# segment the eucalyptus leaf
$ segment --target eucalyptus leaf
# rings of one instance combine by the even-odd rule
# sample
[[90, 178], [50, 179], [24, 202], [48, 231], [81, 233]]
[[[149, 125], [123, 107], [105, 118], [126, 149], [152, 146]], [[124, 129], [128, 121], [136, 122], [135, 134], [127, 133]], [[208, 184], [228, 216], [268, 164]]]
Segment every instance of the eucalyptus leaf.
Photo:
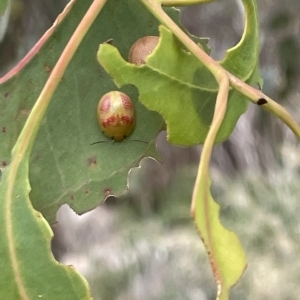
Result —
[[11, 0], [0, 0], [0, 19], [1, 17], [5, 12], [8, 8], [10, 1]]
[[[138, 101], [138, 90], [130, 84], [120, 89], [130, 96], [136, 108], [136, 126], [132, 135], [122, 142], [113, 142], [104, 136], [98, 125], [96, 116], [98, 100], [107, 92], [118, 89], [111, 78], [97, 62], [96, 55], [100, 43], [104, 43], [109, 40], [121, 51], [122, 55], [127, 56], [131, 45], [139, 38], [146, 35], [158, 35], [158, 22], [138, 0], [109, 0], [84, 39], [65, 73], [49, 107], [33, 148], [30, 163], [30, 181], [32, 188], [30, 197], [35, 209], [41, 212], [50, 223], [55, 222], [57, 209], [63, 204], [67, 203], [78, 213], [86, 212], [101, 203], [110, 195], [119, 195], [126, 190], [128, 170], [137, 165], [142, 158], [148, 156], [156, 157], [155, 140], [158, 133], [164, 126], [164, 122], [160, 115], [150, 111]], [[10, 164], [10, 152], [31, 109], [59, 56], [76, 27], [93, 0], [76, 0], [65, 18], [50, 35], [40, 49], [17, 74], [0, 85], [0, 133], [1, 137], [0, 154], [0, 166], [5, 167]], [[171, 8], [166, 10], [172, 18], [179, 22], [179, 12]], [[108, 141], [95, 145], [90, 144], [98, 141]], [[147, 143], [130, 140], [143, 140]]]
[[[105, 44], [101, 45], [98, 54], [98, 61], [113, 78], [118, 86], [133, 84], [139, 89], [139, 99], [147, 108], [161, 114], [166, 122], [169, 142], [188, 146], [204, 142], [212, 119], [218, 87], [215, 79], [202, 63], [187, 51], [177, 40], [169, 30], [161, 25], [160, 30], [160, 40], [158, 46], [148, 58], [144, 66], [136, 66], [125, 61], [114, 46]], [[226, 56], [220, 64], [226, 69], [247, 83], [262, 83], [257, 71], [259, 46], [258, 44], [257, 13], [254, 9], [253, 1], [245, 1], [245, 6], [247, 17], [244, 34], [239, 44], [228, 51]], [[228, 138], [235, 126], [240, 115], [245, 112], [248, 103], [246, 97], [234, 90], [231, 89], [225, 118], [216, 138], [216, 142], [223, 141]]]
[[34, 210], [28, 196], [30, 189], [28, 177], [28, 167], [29, 157], [28, 152], [24, 155], [20, 154], [22, 150], [17, 152], [18, 155], [12, 155], [12, 163], [4, 172], [0, 185], [0, 221], [1, 225], [0, 244], [0, 299], [10, 300], [39, 299], [51, 300], [55, 299], [72, 300], [92, 299], [89, 290], [86, 280], [80, 275], [70, 266], [66, 266], [59, 263], [55, 260], [52, 253], [50, 244], [53, 234], [49, 225], [41, 213]]

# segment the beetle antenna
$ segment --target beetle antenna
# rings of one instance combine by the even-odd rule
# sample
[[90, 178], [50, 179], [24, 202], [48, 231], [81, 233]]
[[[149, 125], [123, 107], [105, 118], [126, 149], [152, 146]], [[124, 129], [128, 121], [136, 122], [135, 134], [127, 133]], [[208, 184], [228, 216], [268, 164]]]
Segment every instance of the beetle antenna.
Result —
[[140, 142], [145, 143], [149, 143], [149, 141], [142, 140], [136, 139], [130, 139], [132, 140], [127, 140], [129, 141]]
[[[91, 145], [93, 145], [105, 142], [117, 142], [113, 139], [111, 140], [104, 140], [95, 142], [90, 144]], [[130, 139], [132, 140], [127, 140], [128, 142], [131, 141], [136, 142], [149, 143], [149, 141], [136, 139]]]
[[[97, 144], [105, 142], [111, 142], [107, 140], [103, 140], [105, 141], [99, 141], [89, 144], [92, 145]], [[113, 139], [112, 141], [114, 141]]]

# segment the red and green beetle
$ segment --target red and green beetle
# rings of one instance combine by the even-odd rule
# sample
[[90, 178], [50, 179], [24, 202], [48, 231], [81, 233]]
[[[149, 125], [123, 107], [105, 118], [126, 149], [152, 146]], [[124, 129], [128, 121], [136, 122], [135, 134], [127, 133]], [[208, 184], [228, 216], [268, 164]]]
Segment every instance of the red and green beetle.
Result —
[[[135, 111], [134, 106], [129, 96], [122, 92], [118, 91], [112, 91], [103, 95], [98, 103], [97, 112], [97, 117], [99, 125], [103, 133], [108, 137], [118, 142], [122, 141], [132, 133], [135, 127]], [[130, 49], [129, 57], [129, 61], [137, 65], [141, 65], [145, 63], [147, 56], [153, 52], [159, 41], [159, 38], [155, 36], [147, 36], [137, 40]], [[104, 142], [100, 141], [92, 144]], [[138, 140], [138, 141], [145, 142], [145, 141]]]
[[99, 125], [103, 133], [108, 137], [118, 142], [122, 141], [129, 136], [133, 132], [135, 125], [135, 111], [134, 106], [129, 96], [124, 93], [117, 91], [111, 91], [102, 96], [98, 104], [97, 111], [97, 117]]

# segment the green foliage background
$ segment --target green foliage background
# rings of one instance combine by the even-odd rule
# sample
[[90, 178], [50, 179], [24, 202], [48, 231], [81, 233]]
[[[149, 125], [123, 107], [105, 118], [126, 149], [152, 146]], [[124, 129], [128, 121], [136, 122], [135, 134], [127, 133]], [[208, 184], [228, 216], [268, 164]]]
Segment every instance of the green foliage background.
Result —
[[[228, 201], [224, 202], [225, 210], [224, 219], [233, 219], [238, 222], [230, 225], [240, 234], [247, 248], [254, 250], [250, 255], [250, 259], [254, 261], [253, 265], [249, 268], [246, 274], [247, 279], [253, 275], [252, 280], [246, 281], [244, 286], [238, 285], [240, 294], [237, 294], [236, 299], [240, 299], [241, 295], [245, 298], [252, 291], [256, 300], [260, 297], [264, 297], [263, 291], [268, 297], [272, 296], [282, 300], [287, 294], [292, 299], [297, 299], [297, 267], [298, 265], [296, 252], [298, 235], [296, 231], [297, 225], [297, 200], [290, 193], [282, 195], [283, 193], [291, 183], [287, 180], [292, 173], [293, 178], [298, 178], [297, 161], [289, 161], [283, 157], [281, 152], [276, 151], [274, 156], [274, 152], [276, 141], [281, 140], [280, 143], [283, 147], [294, 146], [287, 134], [281, 134], [285, 131], [282, 126], [271, 120], [267, 114], [256, 111], [256, 115], [246, 115], [254, 121], [247, 127], [253, 129], [252, 133], [247, 132], [243, 132], [237, 140], [235, 134], [229, 142], [225, 143], [223, 150], [218, 152], [222, 147], [216, 148], [216, 153], [224, 153], [218, 157], [215, 155], [214, 160], [217, 166], [223, 168], [224, 171], [229, 173], [229, 170], [236, 172], [236, 167], [240, 170], [236, 174], [240, 177], [240, 172], [245, 165], [251, 165], [255, 172], [255, 176], [256, 180], [245, 187], [245, 182], [234, 181], [236, 182], [225, 183], [223, 189], [228, 192]], [[281, 41], [280, 37], [282, 32], [286, 31], [289, 38], [291, 38], [296, 46], [300, 42], [296, 39], [295, 32], [292, 30], [297, 10], [298, 1], [293, 1], [289, 2], [290, 7], [280, 1], [268, 5], [267, 1], [260, 5], [267, 10], [262, 10], [262, 16], [271, 19], [276, 17], [276, 12], [280, 11], [289, 16], [288, 21], [276, 27], [272, 27], [274, 31], [267, 30], [267, 21], [263, 29], [267, 31], [266, 35], [269, 39], [273, 36], [277, 37], [279, 42]], [[277, 47], [272, 44], [263, 44], [270, 47], [263, 48], [263, 55], [264, 59], [262, 65], [269, 67], [264, 69], [267, 80], [266, 88], [276, 97], [277, 93], [280, 88], [273, 82], [276, 82], [276, 67], [280, 67], [285, 68], [286, 64], [285, 57], [291, 57], [291, 55], [284, 56], [286, 48], [282, 47], [282, 55], [276, 52]], [[281, 181], [282, 183], [276, 190], [275, 194], [267, 194], [274, 186], [274, 176], [264, 173], [264, 177], [268, 182], [263, 183], [263, 179], [257, 178], [258, 169], [268, 167], [271, 173], [280, 173], [283, 169], [286, 170]], [[227, 203], [240, 203], [240, 197], [245, 198], [247, 191], [250, 191], [249, 200], [252, 204], [254, 199], [257, 204], [252, 206], [246, 202], [246, 207], [241, 216], [240, 211], [236, 211]], [[294, 72], [290, 73], [287, 67], [286, 72], [291, 75], [293, 79], [285, 82], [292, 83], [288, 90], [289, 94], [297, 93], [298, 88], [295, 83], [298, 76], [296, 58], [295, 62], [288, 65], [293, 65]], [[158, 198], [159, 191], [156, 195], [156, 200], [145, 205], [148, 209], [146, 214], [150, 215], [154, 215], [154, 218], [147, 219], [141, 218], [144, 225], [156, 219], [156, 214], [151, 211], [156, 209], [152, 207], [152, 203], [162, 202]], [[264, 194], [263, 198], [272, 201], [264, 201], [264, 217], [265, 225], [255, 221], [257, 217], [261, 212], [261, 201], [257, 200], [262, 198], [260, 194]], [[177, 223], [181, 218], [175, 217], [175, 214], [170, 216], [169, 211], [175, 212], [174, 203], [170, 201], [170, 206], [165, 212], [165, 216], [168, 215], [168, 220]], [[274, 275], [265, 284], [267, 285], [262, 284], [262, 279], [266, 277], [264, 272], [258, 272], [258, 267], [262, 265], [266, 267], [270, 275]], [[286, 236], [290, 237], [288, 245], [294, 244], [291, 249], [292, 254], [281, 247]], [[179, 212], [179, 216], [188, 215], [188, 203], [184, 209], [182, 203], [177, 205]], [[208, 286], [209, 279], [206, 283], [205, 280], [201, 286], [206, 288], [206, 296], [213, 295]], [[278, 237], [276, 245], [267, 243], [269, 235]], [[178, 182], [186, 182], [190, 179], [190, 175], [183, 173], [183, 179], [181, 176]], [[146, 201], [148, 197], [140, 197], [135, 200], [140, 206]], [[241, 135], [244, 135], [250, 142], [246, 147], [242, 146], [243, 138]], [[128, 291], [128, 286], [132, 286], [132, 279], [125, 282], [125, 290]], [[279, 56], [281, 63], [279, 66], [274, 63], [269, 64], [272, 59], [275, 61]], [[264, 184], [262, 188], [270, 187], [263, 193], [258, 187], [260, 182]], [[214, 17], [213, 23], [218, 24], [225, 19]], [[277, 226], [270, 228], [269, 221], [275, 219]], [[293, 257], [293, 263], [288, 265], [280, 262], [288, 262], [289, 257]], [[108, 271], [104, 268], [102, 263], [96, 271], [102, 270], [107, 274]], [[114, 285], [107, 288], [109, 296], [114, 290]], [[273, 170], [274, 166], [274, 162], [279, 162], [280, 162], [279, 169]], [[289, 283], [282, 287], [282, 282], [286, 282], [287, 274], [290, 278]], [[297, 109], [297, 104], [289, 103], [296, 113]], [[248, 243], [247, 242], [251, 236], [253, 238], [254, 244]], [[234, 184], [238, 185], [239, 193], [233, 188]], [[250, 155], [244, 155], [246, 149], [250, 150]], [[145, 214], [145, 209], [140, 209], [140, 215]], [[174, 175], [178, 173], [171, 168], [170, 172]], [[291, 151], [287, 151], [286, 156], [292, 156]], [[297, 188], [293, 189], [293, 195], [297, 194]], [[136, 237], [136, 233], [132, 232], [131, 238]], [[275, 258], [271, 257], [270, 252], [275, 253]], [[175, 156], [175, 150], [168, 150]], [[142, 269], [138, 268], [137, 274], [141, 273]], [[282, 78], [286, 78], [284, 75], [285, 72], [281, 72]], [[226, 214], [228, 211], [234, 213], [227, 216]], [[287, 230], [292, 233], [291, 237], [287, 234]], [[130, 226], [130, 219], [126, 218], [129, 223], [126, 228]], [[274, 280], [274, 277], [281, 278], [279, 281]], [[173, 189], [174, 196], [179, 194]], [[151, 284], [151, 277], [146, 284]], [[292, 184], [294, 187], [297, 187], [297, 182]], [[133, 248], [136, 249], [136, 244], [133, 242]], [[244, 221], [245, 217], [248, 221], [246, 225]], [[239, 231], [243, 223], [245, 227]], [[180, 241], [184, 241], [184, 237], [180, 237]], [[180, 161], [180, 155], [175, 160]], [[103, 217], [103, 211], [98, 217]], [[189, 224], [190, 231], [194, 229]], [[245, 295], [247, 288], [250, 292]], [[198, 17], [197, 20], [203, 20], [203, 18]], [[266, 146], [269, 142], [273, 146]], [[162, 201], [167, 199], [163, 195]], [[165, 299], [168, 299], [169, 295], [165, 295]], [[257, 288], [261, 285], [263, 285], [262, 289]], [[190, 158], [195, 164], [195, 159]], [[178, 239], [178, 234], [173, 237]], [[202, 24], [197, 28], [203, 28]], [[174, 163], [179, 167], [180, 163]], [[289, 168], [292, 164], [295, 168]], [[284, 270], [288, 270], [285, 276]], [[98, 281], [94, 285], [98, 287]], [[135, 226], [139, 225], [132, 221]], [[271, 53], [267, 51], [271, 51], [272, 55], [265, 53]], [[232, 195], [238, 197], [233, 199]], [[197, 238], [192, 236], [191, 240]], [[184, 154], [181, 151], [181, 158]], [[251, 180], [246, 177], [244, 180]], [[220, 36], [218, 40], [223, 40]], [[175, 182], [173, 186], [178, 186]], [[191, 196], [187, 194], [187, 199]], [[137, 216], [132, 216], [133, 220]], [[171, 285], [176, 281], [171, 281]], [[250, 227], [253, 231], [249, 232]], [[67, 247], [71, 248], [70, 243]], [[217, 26], [220, 29], [222, 25]], [[252, 140], [260, 142], [251, 142]], [[171, 194], [169, 191], [165, 194]], [[126, 267], [123, 265], [125, 272]], [[268, 55], [270, 59], [266, 59]], [[190, 174], [190, 170], [186, 173]], [[265, 230], [261, 230], [262, 226]], [[169, 236], [169, 232], [165, 235]], [[125, 238], [129, 238], [127, 234]], [[214, 16], [217, 16], [215, 11]], [[229, 14], [231, 19], [232, 14]], [[228, 190], [228, 185], [231, 188]], [[220, 187], [219, 191], [223, 190]], [[258, 189], [261, 192], [257, 193]], [[153, 257], [148, 258], [153, 260]], [[131, 202], [130, 207], [133, 206]], [[82, 249], [81, 253], [85, 251]], [[257, 268], [253, 267], [255, 264]], [[296, 98], [290, 98], [293, 100]]]

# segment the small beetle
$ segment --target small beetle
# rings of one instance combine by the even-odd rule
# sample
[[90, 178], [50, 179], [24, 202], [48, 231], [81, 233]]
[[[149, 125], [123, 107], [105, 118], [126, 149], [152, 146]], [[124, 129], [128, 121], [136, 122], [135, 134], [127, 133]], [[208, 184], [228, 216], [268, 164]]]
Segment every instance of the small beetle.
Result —
[[111, 91], [102, 96], [99, 102], [97, 109], [97, 117], [99, 125], [104, 134], [108, 137], [118, 142], [123, 140], [127, 137], [133, 132], [135, 125], [135, 111], [134, 106], [130, 98], [125, 94], [121, 92], [117, 91]]
[[147, 36], [140, 38], [134, 43], [130, 49], [129, 54], [129, 59], [128, 57], [129, 62], [133, 63], [137, 65], [141, 65], [145, 64], [147, 58], [154, 50], [158, 44], [159, 42], [159, 37], [155, 36]]

